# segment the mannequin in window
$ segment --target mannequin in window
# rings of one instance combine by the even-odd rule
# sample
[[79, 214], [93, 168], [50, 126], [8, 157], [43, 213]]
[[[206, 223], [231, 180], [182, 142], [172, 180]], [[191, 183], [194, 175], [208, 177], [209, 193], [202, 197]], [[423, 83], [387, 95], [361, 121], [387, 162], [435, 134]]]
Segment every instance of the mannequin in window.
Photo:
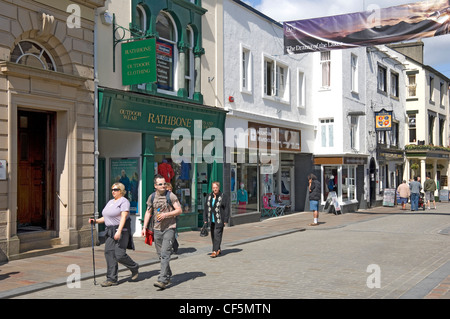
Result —
[[246, 212], [246, 206], [248, 203], [248, 194], [246, 190], [245, 191], [245, 187], [244, 183], [242, 183], [240, 184], [240, 188], [237, 192], [238, 211], [238, 214], [241, 214]]

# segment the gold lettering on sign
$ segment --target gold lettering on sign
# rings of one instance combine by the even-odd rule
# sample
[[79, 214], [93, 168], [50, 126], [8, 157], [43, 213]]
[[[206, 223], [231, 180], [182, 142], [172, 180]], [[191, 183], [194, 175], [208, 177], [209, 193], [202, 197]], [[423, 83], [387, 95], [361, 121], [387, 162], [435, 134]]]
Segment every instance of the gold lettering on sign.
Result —
[[137, 121], [142, 115], [142, 113], [138, 111], [128, 110], [124, 109], [120, 109], [120, 113], [122, 116], [124, 120], [135, 121]]
[[191, 127], [192, 123], [192, 119], [189, 119], [170, 115], [160, 114], [149, 113], [148, 119], [148, 123], [178, 127], [184, 127], [188, 128]]

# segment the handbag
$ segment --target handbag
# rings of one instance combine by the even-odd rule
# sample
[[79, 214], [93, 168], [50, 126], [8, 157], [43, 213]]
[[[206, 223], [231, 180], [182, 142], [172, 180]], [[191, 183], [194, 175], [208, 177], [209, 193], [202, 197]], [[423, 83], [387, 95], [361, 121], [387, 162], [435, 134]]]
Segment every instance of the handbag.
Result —
[[208, 227], [206, 223], [202, 226], [200, 233], [200, 236], [203, 237], [209, 236], [208, 235]]
[[153, 231], [152, 231], [148, 229], [146, 229], [145, 236], [145, 243], [151, 246], [154, 240], [154, 235]]

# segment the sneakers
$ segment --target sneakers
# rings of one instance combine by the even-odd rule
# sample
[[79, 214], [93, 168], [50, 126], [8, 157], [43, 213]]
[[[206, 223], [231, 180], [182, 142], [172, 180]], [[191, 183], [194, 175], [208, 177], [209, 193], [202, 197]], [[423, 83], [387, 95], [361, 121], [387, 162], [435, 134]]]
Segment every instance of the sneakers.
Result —
[[103, 287], [117, 286], [115, 285], [119, 284], [115, 281], [114, 281], [107, 280], [100, 285]]

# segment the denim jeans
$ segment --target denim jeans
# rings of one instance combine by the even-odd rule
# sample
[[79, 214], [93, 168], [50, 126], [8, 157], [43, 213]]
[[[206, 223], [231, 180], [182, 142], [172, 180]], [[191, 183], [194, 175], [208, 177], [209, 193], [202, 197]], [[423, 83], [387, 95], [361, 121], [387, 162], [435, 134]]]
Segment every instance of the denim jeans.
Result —
[[414, 211], [418, 210], [419, 194], [420, 193], [411, 193], [411, 210]]

